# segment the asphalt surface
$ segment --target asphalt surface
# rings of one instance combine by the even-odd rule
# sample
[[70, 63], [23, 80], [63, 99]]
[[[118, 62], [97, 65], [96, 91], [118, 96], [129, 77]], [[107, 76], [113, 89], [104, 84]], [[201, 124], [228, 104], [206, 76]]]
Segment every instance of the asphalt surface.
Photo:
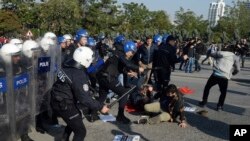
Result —
[[[185, 106], [197, 107], [197, 111], [204, 109], [208, 111], [207, 116], [205, 117], [200, 115], [195, 112], [186, 112], [188, 127], [184, 129], [180, 128], [177, 123], [170, 123], [166, 122], [155, 125], [138, 125], [133, 123], [129, 125], [125, 125], [114, 122], [107, 122], [97, 121], [93, 123], [88, 122], [86, 119], [83, 120], [87, 130], [87, 135], [85, 139], [87, 141], [113, 141], [115, 136], [120, 134], [127, 135], [139, 135], [142, 141], [196, 141], [200, 140], [205, 141], [214, 141], [229, 140], [229, 125], [238, 124], [246, 124], [250, 125], [250, 60], [248, 59], [245, 64], [245, 68], [242, 68], [240, 73], [233, 77], [229, 82], [227, 95], [224, 107], [224, 111], [216, 111], [215, 109], [220, 93], [218, 85], [214, 86], [210, 91], [207, 107], [203, 108], [199, 107], [198, 104], [202, 97], [204, 87], [208, 79], [212, 72], [211, 67], [207, 65], [202, 65], [202, 69], [200, 72], [186, 73], [183, 71], [176, 70], [172, 74], [170, 83], [173, 83], [180, 87], [183, 86], [187, 86], [196, 91], [191, 95], [185, 95]], [[32, 132], [28, 135], [36, 141], [54, 141], [54, 137], [47, 134], [41, 134], [37, 132], [32, 127]], [[135, 114], [125, 113], [133, 122], [140, 118], [140, 114]], [[116, 116], [117, 112], [117, 105], [111, 109], [110, 113]], [[179, 68], [177, 64], [175, 68]]]

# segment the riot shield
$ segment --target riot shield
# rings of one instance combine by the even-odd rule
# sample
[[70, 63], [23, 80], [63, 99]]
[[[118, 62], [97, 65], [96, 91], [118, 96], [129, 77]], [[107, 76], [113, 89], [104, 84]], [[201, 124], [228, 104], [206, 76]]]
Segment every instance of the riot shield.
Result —
[[61, 49], [60, 45], [57, 45], [54, 50], [55, 50], [54, 54], [51, 55], [54, 57], [55, 61], [55, 67], [53, 77], [54, 77], [54, 81], [53, 84], [55, 82], [57, 78], [57, 74], [58, 70], [62, 69], [61, 68], [62, 61], [61, 58], [62, 60], [61, 53]]
[[[36, 50], [38, 51], [33, 52], [32, 61], [32, 63], [34, 67], [34, 79], [31, 80], [34, 82], [35, 88], [33, 89], [33, 93], [35, 94], [33, 102], [33, 113], [34, 117], [33, 118], [35, 119], [35, 115], [36, 116], [40, 114], [47, 110], [50, 103], [49, 102], [49, 98], [50, 90], [54, 82], [55, 58], [55, 48], [51, 46], [47, 49], [49, 50], [43, 50], [41, 47], [41, 50]], [[38, 119], [36, 119], [36, 120], [40, 120]]]
[[1, 109], [1, 129], [0, 127], [1, 140], [8, 141], [16, 141], [21, 135], [28, 134], [31, 123], [31, 97], [32, 93], [30, 92], [31, 88], [30, 77], [30, 68], [32, 68], [32, 64], [26, 63], [29, 61], [24, 59], [20, 52], [17, 54], [7, 54], [11, 61], [7, 62], [4, 62], [4, 66], [3, 68], [5, 73], [2, 73], [1, 84], [1, 92], [2, 100]]
[[12, 72], [11, 70], [13, 77], [12, 81], [14, 96], [13, 94], [14, 102], [14, 106], [15, 114], [14, 118], [15, 122], [16, 133], [15, 133], [17, 137], [28, 133], [29, 132], [32, 121], [31, 115], [32, 115], [31, 111], [32, 103], [32, 89], [33, 87], [31, 82], [31, 78], [33, 78], [32, 74], [32, 70], [33, 66], [31, 62], [30, 58], [26, 58], [25, 56], [19, 55], [13, 55], [12, 58], [12, 65], [11, 63]]
[[8, 92], [7, 81], [8, 80], [7, 77], [5, 68], [6, 68], [5, 64], [1, 59], [0, 62], [0, 134], [1, 140], [10, 141], [12, 140], [14, 136], [12, 137], [11, 138], [10, 122], [10, 118], [9, 114], [12, 112], [9, 110], [13, 109], [13, 108], [8, 107], [12, 105], [8, 104], [10, 105], [7, 104], [12, 100], [10, 100], [10, 96]]

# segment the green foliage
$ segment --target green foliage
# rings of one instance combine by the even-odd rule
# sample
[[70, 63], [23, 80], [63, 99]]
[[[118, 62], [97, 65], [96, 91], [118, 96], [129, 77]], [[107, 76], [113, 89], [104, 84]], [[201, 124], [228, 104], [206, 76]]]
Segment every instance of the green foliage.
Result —
[[78, 1], [79, 0], [50, 0], [46, 3], [41, 5], [41, 12], [39, 16], [41, 21], [41, 23], [40, 27], [43, 33], [44, 32], [51, 31], [57, 34], [58, 35], [69, 33], [74, 33], [74, 31], [80, 27], [81, 23], [81, 14], [80, 7]]
[[191, 37], [194, 36], [200, 37], [198, 36], [205, 34], [206, 30], [208, 26], [208, 21], [204, 20], [202, 20], [203, 18], [203, 16], [196, 16], [194, 12], [190, 10], [185, 11], [181, 6], [180, 10], [175, 13], [176, 19], [175, 21], [174, 21], [176, 25], [176, 29], [181, 30], [185, 30], [185, 35], [181, 35], [186, 38], [187, 38], [188, 33], [191, 34]]
[[92, 0], [90, 3], [86, 12], [86, 17], [84, 20], [83, 26], [89, 30], [91, 34], [97, 34], [100, 32], [109, 33], [118, 29], [116, 27], [120, 25], [119, 21], [121, 21], [117, 15], [119, 14], [118, 8], [119, 7], [115, 5], [116, 2], [112, 0], [102, 0], [98, 2], [99, 1]]
[[21, 25], [19, 21], [20, 21], [20, 20], [16, 14], [10, 11], [0, 10], [0, 35], [9, 36], [14, 36], [18, 34], [19, 32], [20, 34], [21, 29]]
[[191, 10], [186, 11], [182, 8], [175, 13], [175, 26], [171, 22], [169, 16], [166, 11], [151, 11], [143, 4], [139, 4], [134, 2], [118, 5], [116, 0], [50, 0], [44, 3], [34, 3], [34, 0], [7, 0], [3, 0], [2, 3], [8, 7], [1, 11], [1, 18], [0, 29], [1, 34], [21, 33], [30, 30], [36, 35], [43, 35], [43, 33], [50, 31], [60, 35], [68, 33], [74, 34], [77, 29], [81, 28], [85, 28], [93, 35], [97, 35], [102, 32], [109, 36], [114, 36], [117, 34], [121, 33], [125, 35], [129, 35], [128, 38], [140, 38], [141, 35], [151, 36], [158, 33], [162, 34], [167, 32], [179, 37], [183, 40], [187, 38], [196, 36], [201, 38], [205, 41], [220, 40], [224, 41], [225, 35], [228, 40], [235, 38], [245, 37], [249, 36], [250, 30], [250, 9], [245, 7], [242, 3], [238, 2], [232, 7], [226, 7], [226, 15], [220, 19], [217, 26], [208, 30], [208, 21], [203, 19], [202, 15], [198, 16]]
[[17, 14], [23, 26], [23, 28], [27, 29], [34, 28], [38, 28], [40, 23], [39, 12], [40, 14], [40, 9], [39, 5], [32, 3], [23, 3], [19, 5], [18, 4]]
[[245, 6], [243, 2], [237, 1], [234, 5], [233, 7], [227, 7], [226, 10], [225, 16], [223, 17], [218, 21], [218, 25], [213, 29], [215, 32], [221, 32], [219, 33], [226, 32], [228, 36], [228, 38], [235, 40], [237, 40], [241, 37], [246, 37], [250, 36], [248, 34], [250, 30], [250, 23], [249, 25], [250, 17], [250, 9]]
[[150, 27], [153, 29], [155, 29], [159, 31], [162, 30], [169, 30], [174, 27], [172, 26], [174, 25], [172, 25], [168, 14], [164, 11], [160, 10], [161, 11], [155, 11], [151, 12], [151, 16], [150, 20], [151, 19], [149, 23], [150, 23]]

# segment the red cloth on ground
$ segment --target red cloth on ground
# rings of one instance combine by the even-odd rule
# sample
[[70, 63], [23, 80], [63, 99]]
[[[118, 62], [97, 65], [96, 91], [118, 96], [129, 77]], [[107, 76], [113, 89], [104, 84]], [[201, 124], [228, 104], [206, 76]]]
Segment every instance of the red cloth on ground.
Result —
[[191, 89], [186, 86], [182, 87], [181, 87], [178, 89], [182, 94], [186, 95], [195, 93], [193, 92], [195, 91]]
[[128, 103], [125, 105], [125, 111], [129, 113], [134, 112], [138, 112], [138, 110], [132, 105]]

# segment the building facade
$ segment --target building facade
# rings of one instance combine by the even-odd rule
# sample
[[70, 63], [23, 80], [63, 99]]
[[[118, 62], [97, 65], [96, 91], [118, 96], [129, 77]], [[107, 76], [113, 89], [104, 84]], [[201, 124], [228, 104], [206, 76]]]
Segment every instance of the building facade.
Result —
[[208, 16], [209, 26], [212, 27], [216, 26], [219, 19], [223, 16], [224, 16], [225, 7], [225, 3], [224, 0], [217, 0], [217, 2], [212, 2], [210, 3]]

